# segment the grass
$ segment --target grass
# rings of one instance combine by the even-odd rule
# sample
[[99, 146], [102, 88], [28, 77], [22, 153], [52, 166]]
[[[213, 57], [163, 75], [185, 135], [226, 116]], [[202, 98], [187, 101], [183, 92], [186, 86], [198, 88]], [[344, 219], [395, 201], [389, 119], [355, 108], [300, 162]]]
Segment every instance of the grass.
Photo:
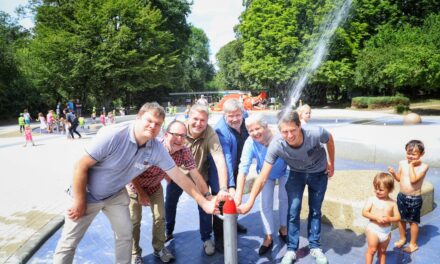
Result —
[[427, 100], [414, 101], [416, 102], [410, 104], [410, 109], [411, 111], [420, 115], [425, 115], [440, 116], [440, 99], [425, 99]]

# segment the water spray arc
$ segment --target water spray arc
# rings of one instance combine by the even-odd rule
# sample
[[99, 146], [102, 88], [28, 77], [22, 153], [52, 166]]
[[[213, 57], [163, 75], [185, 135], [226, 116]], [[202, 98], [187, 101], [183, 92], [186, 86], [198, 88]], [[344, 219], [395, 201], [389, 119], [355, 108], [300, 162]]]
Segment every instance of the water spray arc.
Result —
[[347, 18], [352, 4], [352, 0], [345, 0], [340, 3], [326, 16], [322, 25], [320, 28], [317, 40], [309, 42], [307, 50], [313, 50], [313, 51], [308, 64], [298, 75], [297, 79], [293, 78], [292, 79], [289, 84], [289, 91], [286, 103], [286, 109], [291, 109], [291, 107], [295, 106], [300, 97], [302, 92], [310, 77], [318, 68], [328, 53], [328, 46], [331, 39], [339, 25]]

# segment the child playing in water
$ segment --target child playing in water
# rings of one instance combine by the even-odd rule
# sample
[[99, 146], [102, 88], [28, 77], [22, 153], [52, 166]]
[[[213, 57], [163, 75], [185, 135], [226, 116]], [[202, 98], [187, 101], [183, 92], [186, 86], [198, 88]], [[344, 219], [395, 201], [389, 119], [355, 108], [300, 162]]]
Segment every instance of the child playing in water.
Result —
[[22, 147], [26, 147], [28, 142], [31, 142], [33, 147], [34, 146], [35, 146], [32, 136], [32, 130], [30, 126], [31, 125], [26, 125], [25, 128], [24, 132], [25, 134], [25, 139], [26, 141], [24, 146]]
[[395, 201], [388, 196], [394, 188], [394, 177], [387, 173], [381, 172], [376, 175], [373, 181], [373, 185], [375, 190], [375, 196], [370, 197], [363, 208], [362, 215], [370, 220], [370, 221], [366, 228], [366, 235], [368, 246], [365, 256], [365, 263], [370, 264], [373, 262], [373, 256], [377, 251], [380, 264], [386, 264], [386, 250], [391, 237], [391, 223], [396, 222], [400, 220], [400, 215]]
[[311, 107], [307, 104], [305, 104], [298, 107], [297, 111], [299, 115], [300, 119], [302, 125], [304, 125], [308, 123], [311, 117]]
[[412, 253], [418, 249], [417, 241], [419, 229], [418, 225], [420, 222], [420, 216], [423, 200], [422, 202], [421, 190], [424, 179], [429, 168], [427, 164], [422, 162], [421, 158], [424, 154], [424, 143], [418, 140], [411, 140], [405, 145], [406, 155], [406, 160], [399, 161], [399, 167], [397, 172], [391, 167], [388, 168], [389, 171], [398, 182], [400, 182], [400, 191], [397, 197], [397, 205], [402, 218], [399, 225], [400, 240], [395, 243], [395, 247], [400, 248], [406, 243], [406, 223], [408, 222], [410, 226], [410, 244], [403, 250], [408, 253]]

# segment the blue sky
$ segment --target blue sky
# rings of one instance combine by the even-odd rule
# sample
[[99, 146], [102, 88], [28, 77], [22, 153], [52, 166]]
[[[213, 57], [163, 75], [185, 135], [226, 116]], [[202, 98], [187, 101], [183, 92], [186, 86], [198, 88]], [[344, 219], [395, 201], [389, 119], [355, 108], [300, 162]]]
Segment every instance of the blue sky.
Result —
[[[220, 48], [235, 38], [233, 28], [238, 22], [238, 18], [240, 14], [244, 9], [242, 6], [242, 0], [194, 0], [194, 3], [192, 7], [192, 12], [187, 20], [195, 26], [204, 30], [210, 41], [211, 57], [210, 55], [211, 61], [215, 62], [215, 55]], [[29, 0], [0, 0], [0, 10], [4, 11], [14, 16], [14, 9], [20, 5], [25, 5]], [[32, 22], [31, 18], [27, 18], [19, 22], [26, 28], [32, 27]]]

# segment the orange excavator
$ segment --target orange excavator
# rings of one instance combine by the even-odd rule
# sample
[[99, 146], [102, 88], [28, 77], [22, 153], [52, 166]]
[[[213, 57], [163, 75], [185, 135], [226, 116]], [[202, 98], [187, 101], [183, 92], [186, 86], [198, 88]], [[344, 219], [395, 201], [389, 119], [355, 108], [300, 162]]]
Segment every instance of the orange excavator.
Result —
[[222, 111], [223, 109], [223, 105], [226, 100], [234, 98], [238, 100], [243, 102], [243, 106], [245, 110], [261, 110], [265, 108], [264, 104], [267, 102], [267, 95], [265, 91], [262, 91], [258, 96], [254, 96], [254, 97], [244, 94], [235, 93], [226, 95], [220, 100], [218, 104], [215, 105], [213, 110], [216, 111]]

